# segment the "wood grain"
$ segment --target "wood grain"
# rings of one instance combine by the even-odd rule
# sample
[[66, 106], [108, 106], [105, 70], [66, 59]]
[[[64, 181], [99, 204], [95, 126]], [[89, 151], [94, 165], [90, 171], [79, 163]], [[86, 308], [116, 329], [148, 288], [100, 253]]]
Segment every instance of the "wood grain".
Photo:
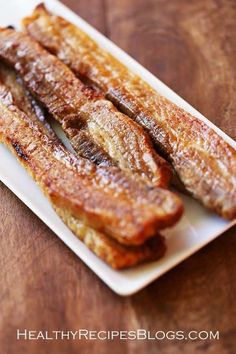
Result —
[[[236, 228], [232, 229], [180, 265], [136, 295], [126, 298], [119, 297], [111, 291], [25, 206], [2, 184], [0, 184], [0, 274], [0, 352], [6, 354], [20, 353], [29, 354], [57, 354], [126, 353], [130, 354], [153, 353], [166, 354], [195, 353], [236, 354]], [[228, 0], [144, 0], [93, 0], [87, 1], [63, 0], [66, 4], [124, 49], [230, 135], [236, 139], [236, 75], [235, 64], [236, 60], [235, 39], [236, 2]], [[74, 341], [16, 341], [16, 328], [38, 330], [75, 330], [79, 328], [98, 329], [130, 329], [143, 328], [150, 330], [220, 330], [220, 341], [164, 341], [160, 342], [144, 341]]]

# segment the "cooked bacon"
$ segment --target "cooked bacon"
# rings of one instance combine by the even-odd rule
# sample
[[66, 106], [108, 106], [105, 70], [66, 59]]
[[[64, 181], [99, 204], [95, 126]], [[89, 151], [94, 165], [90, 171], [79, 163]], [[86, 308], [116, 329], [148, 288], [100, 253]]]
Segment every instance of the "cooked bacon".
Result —
[[53, 206], [57, 213], [65, 223], [79, 239], [83, 241], [85, 245], [99, 257], [110, 265], [113, 269], [122, 269], [131, 267], [146, 262], [155, 261], [162, 257], [166, 250], [164, 239], [161, 235], [157, 235], [147, 240], [141, 246], [127, 246], [119, 243], [115, 240], [107, 236], [103, 233], [97, 231], [89, 227], [81, 220], [72, 216], [69, 212], [62, 208], [57, 208]]
[[182, 204], [180, 200], [175, 194], [163, 189], [151, 187], [138, 178], [130, 176], [114, 167], [99, 167], [82, 158], [76, 158], [64, 148], [61, 144], [57, 143], [44, 133], [40, 126], [12, 104], [12, 99], [10, 93], [6, 91], [5, 86], [0, 86], [0, 137], [15, 153], [25, 166], [30, 170], [32, 175], [42, 187], [53, 203], [58, 207], [65, 208], [74, 216], [83, 219], [86, 224], [115, 238], [122, 243], [138, 245], [144, 242], [148, 238], [156, 234], [157, 230], [174, 224], [180, 217], [182, 213]]
[[45, 134], [49, 135], [51, 139], [55, 139], [55, 141], [59, 141], [56, 135], [48, 122], [46, 118], [46, 112], [42, 107], [33, 97], [25, 87], [21, 79], [16, 73], [13, 69], [1, 62], [0, 63], [0, 83], [4, 84], [7, 90], [9, 90], [12, 96], [12, 100], [14, 101], [14, 105], [16, 106], [27, 115], [34, 121], [43, 123], [41, 128], [45, 128], [44, 130]]
[[[159, 235], [157, 235], [150, 239], [140, 246], [131, 246], [129, 247], [121, 244], [102, 233], [89, 227], [80, 219], [74, 217], [71, 213], [64, 209], [52, 204], [54, 209], [64, 222], [81, 241], [99, 257], [105, 261], [111, 266], [116, 269], [121, 269], [133, 266], [145, 262], [159, 259], [165, 253], [165, 247], [164, 238]], [[13, 70], [0, 63], [0, 82], [6, 86], [6, 90], [10, 91], [12, 95], [12, 99], [17, 107], [26, 114], [42, 128], [45, 134], [50, 136], [56, 143], [58, 141], [57, 137], [46, 121], [44, 113], [42, 109], [29, 93], [23, 86]], [[29, 169], [28, 164], [25, 168]]]
[[135, 75], [125, 66], [100, 47], [87, 35], [80, 29], [61, 18], [50, 14], [42, 4], [35, 9], [33, 16], [26, 18], [23, 22], [30, 35], [69, 66], [80, 78], [84, 77], [91, 82], [124, 112], [141, 125], [150, 135], [158, 150], [169, 160], [186, 189], [197, 199], [206, 206], [225, 218], [232, 219], [236, 217], [236, 151], [205, 123], [191, 115], [162, 96], [141, 79]]
[[[2, 45], [6, 55], [14, 56], [14, 63], [28, 87], [37, 98], [46, 106], [49, 111], [62, 125], [76, 152], [95, 163], [104, 166], [117, 166], [123, 170], [137, 174], [153, 185], [167, 187], [171, 174], [169, 164], [155, 152], [150, 139], [140, 126], [131, 119], [118, 111], [111, 102], [92, 89], [87, 87], [61, 62], [56, 58], [51, 56], [27, 36], [9, 29], [1, 32]], [[6, 52], [4, 47], [7, 40], [16, 42], [16, 47], [8, 48]]]

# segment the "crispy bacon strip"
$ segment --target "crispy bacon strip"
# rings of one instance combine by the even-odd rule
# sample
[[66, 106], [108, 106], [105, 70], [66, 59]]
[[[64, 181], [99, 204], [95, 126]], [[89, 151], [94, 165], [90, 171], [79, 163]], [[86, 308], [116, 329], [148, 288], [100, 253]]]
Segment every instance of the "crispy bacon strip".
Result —
[[[80, 219], [73, 217], [70, 212], [53, 204], [52, 205], [57, 213], [78, 238], [83, 241], [86, 246], [93, 251], [96, 255], [102, 259], [115, 269], [121, 269], [133, 266], [145, 262], [159, 259], [164, 254], [166, 247], [165, 248], [164, 238], [158, 235], [148, 240], [140, 246], [127, 247], [117, 242], [104, 234], [89, 227]], [[6, 89], [10, 91], [12, 95], [12, 99], [17, 107], [26, 114], [42, 128], [45, 134], [50, 136], [51, 139], [58, 143], [58, 139], [54, 132], [46, 122], [44, 113], [41, 108], [29, 93], [23, 86], [13, 70], [0, 63], [0, 82], [6, 86]], [[28, 165], [24, 166], [28, 169]]]
[[14, 39], [16, 47], [9, 48], [3, 54], [14, 56], [13, 64], [17, 64], [16, 68], [22, 76], [28, 87], [37, 98], [46, 106], [49, 111], [62, 125], [76, 152], [95, 163], [99, 165], [112, 166], [117, 166], [123, 170], [135, 173], [142, 177], [145, 181], [157, 186], [166, 187], [172, 174], [168, 163], [155, 152], [149, 137], [137, 123], [117, 110], [112, 103], [91, 88], [85, 86], [62, 62], [50, 55], [25, 35], [10, 30], [2, 31], [1, 39], [4, 47], [4, 37], [10, 41]]
[[213, 210], [225, 218], [232, 219], [236, 217], [236, 151], [215, 132], [204, 123], [177, 106], [162, 96], [141, 79], [135, 75], [108, 53], [102, 49], [87, 35], [80, 29], [61, 18], [50, 14], [43, 5], [39, 5], [35, 10], [32, 16], [25, 19], [24, 24], [28, 32], [47, 49], [67, 64], [80, 78], [84, 77], [96, 86], [124, 112], [141, 125], [150, 135], [157, 148], [170, 162], [187, 190], [207, 207]]
[[115, 238], [122, 243], [138, 245], [144, 242], [148, 238], [156, 234], [157, 230], [174, 224], [180, 217], [182, 213], [182, 204], [179, 198], [169, 191], [149, 186], [139, 179], [127, 175], [118, 169], [110, 167], [98, 167], [86, 160], [81, 158], [77, 159], [59, 144], [49, 138], [39, 126], [15, 106], [12, 103], [11, 95], [1, 85], [0, 98], [0, 137], [15, 153], [18, 157], [29, 169], [34, 177], [46, 192], [52, 202], [57, 206], [68, 210], [72, 215], [85, 221], [87, 225]]
[[74, 217], [64, 209], [53, 206], [56, 212], [77, 237], [81, 239], [90, 250], [91, 250], [99, 257], [115, 269], [122, 269], [131, 267], [146, 262], [155, 261], [162, 257], [166, 250], [164, 239], [161, 235], [157, 235], [149, 239], [143, 244], [139, 246], [126, 246], [107, 236], [103, 233], [97, 231], [85, 225], [83, 221]]

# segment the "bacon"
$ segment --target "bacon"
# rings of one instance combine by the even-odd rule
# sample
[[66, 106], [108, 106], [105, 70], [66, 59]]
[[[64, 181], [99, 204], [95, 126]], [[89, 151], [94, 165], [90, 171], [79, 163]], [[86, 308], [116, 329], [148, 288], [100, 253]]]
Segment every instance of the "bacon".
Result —
[[[130, 267], [144, 262], [158, 260], [165, 252], [166, 246], [165, 248], [164, 238], [159, 235], [158, 234], [140, 246], [132, 246], [128, 247], [124, 245], [120, 244], [103, 233], [95, 230], [85, 224], [85, 222], [75, 217], [65, 209], [57, 207], [54, 203], [52, 205], [54, 209], [64, 222], [81, 241], [100, 258], [102, 259], [115, 269], [121, 269]], [[12, 100], [15, 105], [35, 122], [44, 132], [47, 135], [55, 142], [58, 144], [58, 138], [46, 120], [45, 113], [40, 106], [25, 88], [22, 84], [21, 80], [17, 77], [14, 71], [0, 62], [0, 82], [5, 85], [5, 91], [9, 90], [12, 96]], [[24, 166], [29, 170], [28, 164]]]
[[148, 238], [156, 234], [157, 230], [173, 225], [180, 218], [183, 208], [180, 199], [174, 194], [164, 189], [151, 187], [138, 178], [130, 176], [114, 167], [102, 167], [96, 166], [89, 161], [82, 158], [76, 158], [60, 144], [51, 139], [37, 123], [33, 121], [12, 103], [11, 93], [1, 86], [0, 95], [0, 135], [3, 142], [9, 146], [23, 164], [28, 167], [32, 175], [42, 187], [53, 203], [58, 207], [65, 208], [75, 217], [81, 218], [87, 225], [116, 239], [121, 243], [137, 245], [142, 243]]
[[157, 149], [172, 165], [176, 173], [188, 192], [203, 204], [225, 218], [232, 219], [236, 217], [236, 151], [206, 124], [177, 106], [158, 93], [139, 77], [135, 75], [125, 66], [100, 47], [88, 36], [81, 30], [60, 17], [50, 14], [43, 5], [39, 5], [31, 16], [26, 18], [23, 22], [29, 34], [46, 48], [67, 64], [78, 77], [83, 78], [92, 83], [123, 112], [129, 116], [146, 130], [152, 139]]
[[19, 41], [17, 49], [12, 48], [11, 52], [15, 59], [16, 68], [22, 76], [29, 89], [48, 110], [61, 124], [76, 152], [81, 156], [89, 159], [98, 165], [109, 166], [116, 166], [130, 173], [135, 173], [149, 183], [158, 186], [167, 187], [171, 174], [171, 170], [167, 162], [155, 152], [149, 137], [137, 123], [117, 110], [112, 103], [91, 88], [87, 87], [59, 60], [51, 56], [28, 37], [13, 30], [2, 31], [3, 47], [4, 45], [4, 35], [8, 36], [10, 42], [15, 35], [15, 42]]

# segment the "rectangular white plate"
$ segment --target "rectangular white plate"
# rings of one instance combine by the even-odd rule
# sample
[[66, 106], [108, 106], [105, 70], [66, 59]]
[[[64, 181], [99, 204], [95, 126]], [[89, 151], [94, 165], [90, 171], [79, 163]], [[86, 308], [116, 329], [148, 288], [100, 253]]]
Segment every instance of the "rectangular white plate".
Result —
[[[62, 222], [52, 209], [48, 201], [31, 178], [4, 146], [0, 145], [0, 179], [7, 186], [46, 224], [50, 227], [65, 244], [72, 250], [113, 290], [120, 295], [131, 295], [153, 281], [221, 234], [236, 223], [236, 221], [228, 222], [207, 211], [197, 203], [189, 198], [184, 197], [185, 209], [185, 214], [181, 222], [174, 228], [163, 233], [166, 237], [168, 250], [164, 258], [159, 261], [139, 266], [130, 270], [120, 271], [114, 271], [84, 246]], [[162, 94], [209, 125], [229, 143], [236, 149], [236, 143], [164, 84], [95, 29], [59, 2], [55, 0], [46, 0], [46, 5], [51, 10], [79, 26], [103, 47], [145, 80]], [[0, 0], [0, 26], [13, 25], [19, 28], [21, 18], [29, 14], [40, 0]]]

